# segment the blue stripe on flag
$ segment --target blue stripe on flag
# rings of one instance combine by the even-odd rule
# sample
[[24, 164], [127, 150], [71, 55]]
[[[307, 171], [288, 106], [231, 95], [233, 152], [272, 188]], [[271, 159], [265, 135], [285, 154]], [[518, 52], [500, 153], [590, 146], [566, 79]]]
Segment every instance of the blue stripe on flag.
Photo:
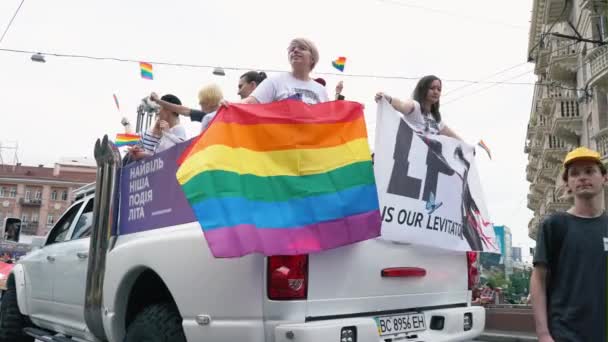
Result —
[[334, 193], [295, 199], [283, 202], [265, 202], [251, 201], [240, 197], [207, 199], [192, 206], [195, 213], [204, 230], [210, 230], [223, 227], [229, 227], [242, 224], [251, 224], [261, 228], [285, 228], [302, 226], [337, 219], [378, 209], [379, 206], [375, 184], [371, 185], [358, 186]]

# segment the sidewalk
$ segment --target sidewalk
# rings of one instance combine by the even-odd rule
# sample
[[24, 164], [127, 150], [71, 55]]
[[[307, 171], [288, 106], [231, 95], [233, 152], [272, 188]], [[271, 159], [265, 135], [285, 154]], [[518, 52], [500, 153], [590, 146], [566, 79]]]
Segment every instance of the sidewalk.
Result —
[[476, 339], [478, 340], [490, 342], [534, 342], [538, 340], [535, 334], [524, 333], [520, 332], [513, 332], [494, 330], [485, 330], [481, 336]]

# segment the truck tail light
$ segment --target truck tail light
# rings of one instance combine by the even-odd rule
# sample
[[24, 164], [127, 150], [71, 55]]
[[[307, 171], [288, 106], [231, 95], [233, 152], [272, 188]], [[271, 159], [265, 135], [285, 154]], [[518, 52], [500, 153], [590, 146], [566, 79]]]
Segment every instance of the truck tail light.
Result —
[[477, 283], [479, 278], [478, 265], [478, 253], [474, 251], [466, 252], [467, 259], [468, 281], [468, 290], [472, 290]]
[[308, 255], [296, 255], [292, 256], [272, 256], [267, 258], [268, 269], [267, 272], [267, 284], [268, 298], [272, 300], [301, 300], [307, 298], [308, 266]]

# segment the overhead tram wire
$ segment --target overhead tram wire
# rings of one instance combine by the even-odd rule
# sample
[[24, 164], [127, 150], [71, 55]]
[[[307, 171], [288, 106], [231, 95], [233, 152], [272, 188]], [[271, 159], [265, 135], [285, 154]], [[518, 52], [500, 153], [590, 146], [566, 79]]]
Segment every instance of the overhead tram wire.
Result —
[[[484, 83], [481, 81], [485, 81], [494, 77], [512, 70], [524, 65], [528, 64], [530, 62], [522, 62], [522, 63], [512, 66], [482, 78], [478, 80], [478, 82], [466, 84], [450, 91], [442, 95], [444, 96], [448, 96], [448, 95], [458, 91], [472, 86], [477, 84]], [[555, 52], [570, 48], [571, 47], [580, 42], [575, 42], [573, 43], [559, 48], [552, 52]]]
[[[444, 103], [443, 105], [458, 101], [459, 99], [471, 96], [484, 91], [498, 85], [510, 84], [508, 81], [522, 77], [530, 72], [534, 71], [532, 70], [523, 73], [499, 82], [494, 83], [487, 87], [482, 88], [467, 94], [451, 99]], [[555, 88], [559, 88], [565, 90], [570, 90], [574, 91], [585, 90], [582, 88], [575, 88], [565, 87], [559, 84], [555, 83], [549, 83], [537, 82], [533, 84], [536, 86], [545, 86]], [[576, 44], [580, 43], [578, 41], [573, 43], [559, 48], [552, 52], [555, 52], [569, 48]], [[547, 66], [548, 67], [558, 62], [559, 61], [554, 61]], [[590, 52], [599, 47], [595, 47], [589, 50]], [[579, 70], [584, 64], [580, 66], [576, 69]]]
[[15, 12], [10, 20], [1, 37], [0, 38], [0, 45], [8, 32], [13, 23], [13, 22], [20, 10], [25, 0], [22, 0]]
[[443, 94], [443, 96], [447, 96], [452, 93], [457, 92], [461, 90], [469, 87], [484, 81], [512, 70], [520, 67], [524, 65], [528, 64], [528, 62], [524, 62], [507, 68], [484, 77], [480, 79], [473, 83], [471, 83], [461, 86]]
[[[36, 51], [14, 49], [0, 48], [0, 52], [4, 52], [30, 55], [38, 53], [47, 56], [51, 56], [63, 58], [85, 59], [99, 61], [108, 61], [128, 63], [139, 63], [141, 60], [122, 58], [85, 55]], [[330, 72], [317, 72], [316, 75], [327, 75], [344, 77], [361, 78], [389, 79], [413, 81], [418, 81], [421, 77], [398, 76], [383, 75], [361, 74], [336, 73]], [[444, 82], [464, 83], [485, 84], [516, 85], [534, 85], [537, 83], [525, 82], [486, 81], [462, 79], [443, 79]], [[208, 65], [168, 62], [147, 60], [150, 64], [157, 65], [191, 68], [215, 69], [218, 65]], [[226, 70], [238, 71], [261, 70], [268, 72], [285, 72], [288, 70], [271, 69], [254, 67], [218, 66]]]

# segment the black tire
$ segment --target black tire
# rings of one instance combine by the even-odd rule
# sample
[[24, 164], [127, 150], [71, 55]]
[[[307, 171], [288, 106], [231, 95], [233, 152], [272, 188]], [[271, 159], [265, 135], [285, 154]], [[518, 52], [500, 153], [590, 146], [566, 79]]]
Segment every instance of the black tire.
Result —
[[165, 303], [161, 303], [148, 306], [138, 313], [134, 320], [128, 327], [124, 342], [186, 342], [185, 335], [182, 326], [182, 319], [178, 311], [173, 304]]
[[0, 342], [34, 342], [34, 338], [23, 333], [23, 329], [31, 325], [28, 318], [20, 313], [17, 302], [17, 294], [14, 282], [15, 280], [9, 281], [7, 290], [3, 291], [0, 307]]

